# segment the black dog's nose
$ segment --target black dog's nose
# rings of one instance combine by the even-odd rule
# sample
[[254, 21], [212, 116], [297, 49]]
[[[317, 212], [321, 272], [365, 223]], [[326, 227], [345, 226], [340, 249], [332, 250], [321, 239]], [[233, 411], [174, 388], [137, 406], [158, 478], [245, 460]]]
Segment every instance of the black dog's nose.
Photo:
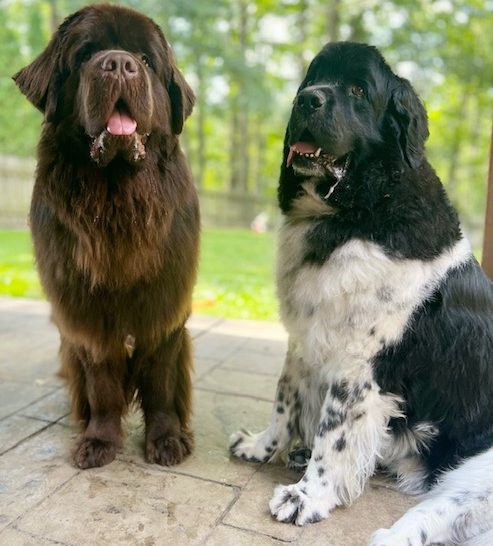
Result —
[[111, 73], [116, 76], [120, 76], [126, 79], [134, 78], [138, 73], [138, 67], [137, 63], [133, 57], [127, 53], [119, 51], [109, 51], [103, 58], [101, 62], [101, 67], [104, 72]]
[[295, 102], [296, 107], [303, 111], [304, 114], [309, 114], [316, 110], [320, 108], [325, 104], [326, 100], [325, 94], [321, 90], [308, 88], [301, 91], [297, 96]]

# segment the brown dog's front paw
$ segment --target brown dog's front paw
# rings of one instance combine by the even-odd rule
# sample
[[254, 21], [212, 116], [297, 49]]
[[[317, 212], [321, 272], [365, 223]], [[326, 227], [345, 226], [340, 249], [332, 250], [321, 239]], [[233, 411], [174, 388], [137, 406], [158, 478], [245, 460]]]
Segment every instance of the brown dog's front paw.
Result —
[[171, 466], [179, 463], [187, 456], [191, 453], [193, 445], [193, 437], [191, 433], [182, 431], [179, 437], [172, 435], [163, 434], [154, 440], [148, 440], [146, 446], [146, 460], [151, 463], [156, 463], [165, 466]]
[[111, 462], [115, 459], [117, 447], [114, 442], [99, 440], [101, 439], [89, 439], [85, 438], [78, 444], [76, 446], [73, 453], [73, 458], [74, 462], [79, 468], [84, 469], [103, 466]]

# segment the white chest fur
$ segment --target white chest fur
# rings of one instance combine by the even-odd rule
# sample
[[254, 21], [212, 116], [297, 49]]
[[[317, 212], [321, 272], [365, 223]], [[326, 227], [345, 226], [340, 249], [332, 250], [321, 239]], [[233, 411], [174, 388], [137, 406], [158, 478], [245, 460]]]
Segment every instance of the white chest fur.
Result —
[[435, 259], [426, 261], [403, 259], [388, 256], [378, 244], [358, 239], [352, 239], [334, 251], [322, 266], [303, 262], [306, 247], [305, 238], [312, 226], [311, 222], [291, 222], [287, 220], [280, 231], [277, 278], [282, 319], [294, 343], [308, 366], [331, 368], [333, 376], [361, 376], [361, 367], [385, 345], [400, 339], [413, 312], [432, 292], [451, 268], [456, 267], [471, 257], [469, 242], [463, 239]]

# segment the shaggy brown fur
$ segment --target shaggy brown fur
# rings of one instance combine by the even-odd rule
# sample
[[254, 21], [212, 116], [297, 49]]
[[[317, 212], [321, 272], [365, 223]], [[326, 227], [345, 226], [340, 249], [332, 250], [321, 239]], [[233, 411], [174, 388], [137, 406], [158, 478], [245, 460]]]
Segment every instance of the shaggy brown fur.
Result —
[[[191, 409], [191, 343], [184, 325], [190, 312], [192, 291], [196, 276], [199, 238], [199, 214], [196, 193], [177, 137], [193, 107], [194, 95], [176, 66], [171, 50], [158, 26], [148, 18], [129, 9], [107, 5], [91, 5], [66, 18], [42, 54], [14, 77], [23, 94], [46, 115], [38, 151], [38, 166], [30, 217], [37, 263], [43, 287], [52, 305], [52, 316], [60, 331], [62, 367], [69, 381], [74, 414], [83, 424], [83, 432], [74, 449], [74, 462], [83, 469], [112, 462], [122, 438], [121, 417], [136, 395], [145, 415], [147, 461], [167, 465], [178, 463], [191, 451], [193, 440], [189, 425]], [[109, 129], [110, 118], [127, 120], [127, 129], [118, 133]]]

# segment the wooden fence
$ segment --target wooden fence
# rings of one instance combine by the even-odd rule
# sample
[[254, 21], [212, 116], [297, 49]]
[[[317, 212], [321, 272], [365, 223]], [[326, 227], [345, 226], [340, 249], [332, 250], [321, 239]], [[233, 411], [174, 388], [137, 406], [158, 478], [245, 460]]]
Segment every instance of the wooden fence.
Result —
[[[278, 225], [280, 214], [278, 210], [276, 196], [267, 197], [207, 190], [199, 192], [201, 207], [202, 222], [205, 227], [250, 227], [253, 220], [261, 213], [267, 220], [267, 227], [271, 229]], [[4, 156], [0, 156], [0, 228], [14, 228], [21, 229], [27, 227], [27, 220], [35, 170], [35, 161], [31, 159]], [[489, 213], [486, 218], [486, 232], [490, 236], [485, 239], [484, 256], [488, 272], [493, 275], [493, 223], [491, 219], [493, 215], [493, 158], [490, 174]], [[480, 248], [483, 237], [483, 218], [462, 218], [465, 229], [472, 242], [474, 248]]]
[[[279, 216], [276, 197], [264, 197], [215, 191], [200, 191], [199, 195], [201, 204], [202, 224], [207, 227], [249, 227], [254, 219], [261, 213], [268, 218], [268, 227], [276, 226]], [[13, 157], [0, 156], [0, 228], [26, 228], [35, 170], [35, 160]]]
[[26, 228], [30, 201], [33, 186], [35, 166], [35, 161], [32, 159], [4, 156], [0, 156], [0, 227], [5, 228]]

